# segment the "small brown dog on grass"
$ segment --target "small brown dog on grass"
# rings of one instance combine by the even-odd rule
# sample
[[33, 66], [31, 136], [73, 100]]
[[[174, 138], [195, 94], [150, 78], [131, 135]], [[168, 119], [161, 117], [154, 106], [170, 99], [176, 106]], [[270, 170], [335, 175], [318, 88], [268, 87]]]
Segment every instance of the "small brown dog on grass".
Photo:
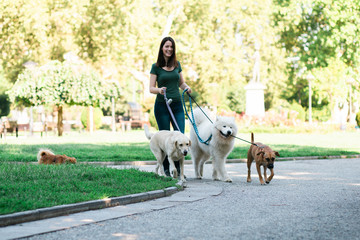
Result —
[[[251, 165], [253, 160], [255, 159], [257, 171], [259, 176], [259, 178], [261, 185], [265, 185], [264, 181], [261, 174], [260, 166], [263, 166], [264, 172], [264, 177], [267, 184], [269, 184], [272, 179], [274, 175], [273, 166], [274, 168], [274, 163], [276, 156], [280, 156], [278, 152], [277, 151], [273, 151], [270, 147], [259, 142], [255, 143], [258, 146], [252, 145], [248, 151], [247, 160], [248, 173], [247, 182], [251, 182]], [[268, 179], [267, 177], [267, 168], [269, 168], [271, 172], [271, 174]], [[254, 139], [254, 135], [252, 132], [251, 134], [251, 142], [254, 143]]]
[[47, 149], [40, 149], [37, 155], [37, 159], [39, 164], [56, 164], [71, 163], [75, 164], [76, 163], [76, 159], [72, 157], [69, 157], [65, 155], [56, 155], [51, 151]]

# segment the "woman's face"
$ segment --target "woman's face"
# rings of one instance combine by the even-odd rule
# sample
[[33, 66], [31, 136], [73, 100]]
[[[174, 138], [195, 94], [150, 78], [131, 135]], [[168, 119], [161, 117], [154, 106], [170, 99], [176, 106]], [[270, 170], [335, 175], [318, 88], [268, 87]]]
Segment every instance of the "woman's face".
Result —
[[171, 41], [166, 41], [165, 44], [164, 44], [162, 49], [164, 57], [166, 58], [170, 58], [172, 56], [173, 52], [173, 46]]

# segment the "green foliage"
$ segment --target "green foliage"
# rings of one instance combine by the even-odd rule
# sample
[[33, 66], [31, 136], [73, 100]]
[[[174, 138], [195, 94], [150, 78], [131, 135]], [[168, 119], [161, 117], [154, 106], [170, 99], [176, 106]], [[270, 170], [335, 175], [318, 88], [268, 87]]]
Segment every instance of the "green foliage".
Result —
[[[94, 108], [93, 111], [93, 119], [95, 128], [98, 129], [101, 127], [102, 123], [103, 112], [102, 111], [100, 108]], [[84, 128], [87, 128], [89, 115], [89, 108], [84, 108], [81, 114], [81, 123], [83, 124]]]
[[150, 125], [158, 130], [158, 127], [156, 119], [153, 111], [151, 111], [149, 115], [149, 119]]
[[356, 118], [357, 126], [360, 127], [360, 111], [356, 114]]
[[[148, 84], [148, 79], [137, 76], [136, 72], [147, 75], [151, 64], [156, 61], [157, 53], [162, 34], [171, 35], [177, 42], [177, 57], [181, 61], [185, 80], [198, 94], [197, 102], [218, 107], [228, 105], [237, 112], [243, 111], [240, 103], [232, 102], [237, 96], [232, 94], [241, 91], [251, 78], [254, 61], [255, 42], [260, 43], [260, 70], [261, 82], [266, 86], [265, 95], [265, 109], [275, 108], [282, 97], [290, 102], [294, 100], [301, 103], [304, 108], [308, 108], [308, 81], [305, 76], [311, 72], [315, 77], [313, 88], [313, 103], [315, 108], [329, 107], [336, 102], [335, 96], [342, 93], [340, 89], [331, 87], [341, 85], [343, 80], [351, 75], [355, 78], [358, 71], [359, 52], [360, 0], [351, 1], [347, 0], [331, 1], [327, 0], [250, 1], [242, 0], [205, 0], [201, 1], [185, 0], [161, 0], [151, 1], [145, 0], [127, 1], [99, 0], [57, 1], [49, 0], [27, 1], [1, 0], [0, 5], [2, 12], [0, 18], [0, 62], [8, 85], [13, 84], [24, 71], [24, 63], [30, 60], [42, 66], [52, 60], [63, 62], [65, 53], [74, 52], [98, 72], [92, 77], [89, 70], [87, 78], [97, 78], [97, 74], [106, 79], [112, 79], [114, 84], [122, 87], [122, 94], [127, 99], [134, 97], [139, 101], [145, 99], [142, 95]], [[104, 97], [92, 93], [87, 97], [79, 90], [79, 99], [69, 100], [66, 104], [96, 105], [109, 106], [107, 96], [115, 93], [103, 93]], [[41, 104], [46, 101], [36, 94], [28, 95], [22, 93], [22, 97], [10, 98], [28, 105]], [[335, 67], [344, 66], [345, 74], [341, 71], [331, 71], [331, 66]], [[57, 100], [63, 100], [67, 97], [65, 93]], [[85, 86], [86, 92], [91, 90], [92, 86]]]
[[331, 116], [331, 111], [328, 107], [324, 107], [321, 109], [313, 108], [312, 111], [312, 115], [313, 119], [314, 119], [321, 122], [325, 122], [329, 120], [330, 120]]
[[311, 73], [316, 77], [313, 81], [313, 105], [318, 108], [327, 107], [330, 103], [334, 104], [334, 96], [338, 95], [343, 97], [344, 92], [342, 92], [344, 81], [348, 76], [349, 68], [353, 70], [358, 68], [360, 39], [359, 31], [360, 15], [360, 0], [353, 1], [343, 0], [338, 1], [318, 0], [291, 0], [289, 1], [274, 1], [275, 5], [273, 21], [275, 29], [279, 31], [280, 37], [279, 42], [279, 47], [284, 47], [289, 61], [287, 65], [289, 76], [288, 86], [282, 94], [286, 99], [299, 101], [304, 107], [308, 107], [308, 83], [307, 74]]
[[94, 70], [83, 65], [67, 62], [52, 61], [45, 65], [25, 70], [19, 77], [13, 88], [9, 92], [10, 99], [13, 101], [22, 101], [34, 106], [41, 105], [56, 105], [61, 106], [67, 104], [67, 105], [100, 106], [106, 103], [110, 96], [119, 94], [119, 90], [117, 86], [103, 81], [100, 77]]
[[293, 101], [291, 105], [290, 104], [290, 109], [296, 111], [298, 113], [297, 118], [298, 119], [302, 121], [305, 121], [306, 116], [306, 112], [302, 106], [298, 103], [294, 101]]
[[239, 113], [245, 112], [245, 108], [246, 108], [244, 99], [246, 99], [245, 95], [245, 91], [242, 89], [240, 89], [238, 90], [229, 91], [227, 97], [229, 103], [228, 105], [231, 110], [235, 112], [241, 114]]
[[0, 94], [0, 117], [3, 116], [7, 116], [9, 114], [10, 110], [10, 102], [8, 96], [9, 95], [4, 94]]

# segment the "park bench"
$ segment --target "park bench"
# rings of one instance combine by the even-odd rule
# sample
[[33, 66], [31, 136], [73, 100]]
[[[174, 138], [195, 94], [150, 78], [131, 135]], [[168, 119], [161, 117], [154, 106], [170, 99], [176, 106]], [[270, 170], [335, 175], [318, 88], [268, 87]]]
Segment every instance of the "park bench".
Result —
[[133, 102], [128, 102], [129, 106], [129, 115], [131, 124], [131, 128], [141, 128], [143, 129], [144, 124], [150, 125], [149, 121], [144, 118], [141, 106], [140, 104]]

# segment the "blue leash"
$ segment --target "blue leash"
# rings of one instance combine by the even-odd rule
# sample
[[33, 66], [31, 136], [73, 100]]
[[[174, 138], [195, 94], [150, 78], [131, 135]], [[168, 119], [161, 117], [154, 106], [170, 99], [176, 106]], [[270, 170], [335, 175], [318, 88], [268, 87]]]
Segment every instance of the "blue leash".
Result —
[[[205, 142], [199, 135], [199, 133], [195, 123], [195, 119], [193, 114], [192, 105], [191, 99], [193, 99], [195, 103], [198, 107], [208, 119], [211, 123], [213, 123], [209, 117], [207, 115], [187, 91], [187, 89], [185, 89], [182, 94], [182, 98], [183, 106], [185, 110], [185, 112], [197, 135], [200, 142], [205, 144], [208, 145], [212, 137], [212, 134]], [[184, 97], [185, 91], [189, 97], [190, 109], [191, 109], [192, 119], [191, 118], [188, 113], [187, 110], [185, 103], [185, 99]], [[250, 144], [258, 147], [263, 148], [254, 143], [248, 141], [238, 137], [231, 135], [233, 137], [242, 141], [246, 142]]]
[[[210, 135], [208, 139], [204, 141], [200, 136], [196, 125], [192, 107], [192, 103], [191, 101], [192, 97], [190, 95], [187, 91], [187, 89], [185, 89], [182, 94], [183, 106], [185, 110], [185, 114], [186, 114], [189, 120], [192, 125], [197, 136], [200, 142], [205, 144], [208, 145], [212, 137], [212, 135]], [[190, 107], [192, 118], [189, 115], [185, 104], [185, 100], [184, 96], [185, 92], [188, 94], [189, 98]], [[203, 111], [200, 107], [199, 107], [201, 110], [210, 121], [212, 124], [212, 122]]]

